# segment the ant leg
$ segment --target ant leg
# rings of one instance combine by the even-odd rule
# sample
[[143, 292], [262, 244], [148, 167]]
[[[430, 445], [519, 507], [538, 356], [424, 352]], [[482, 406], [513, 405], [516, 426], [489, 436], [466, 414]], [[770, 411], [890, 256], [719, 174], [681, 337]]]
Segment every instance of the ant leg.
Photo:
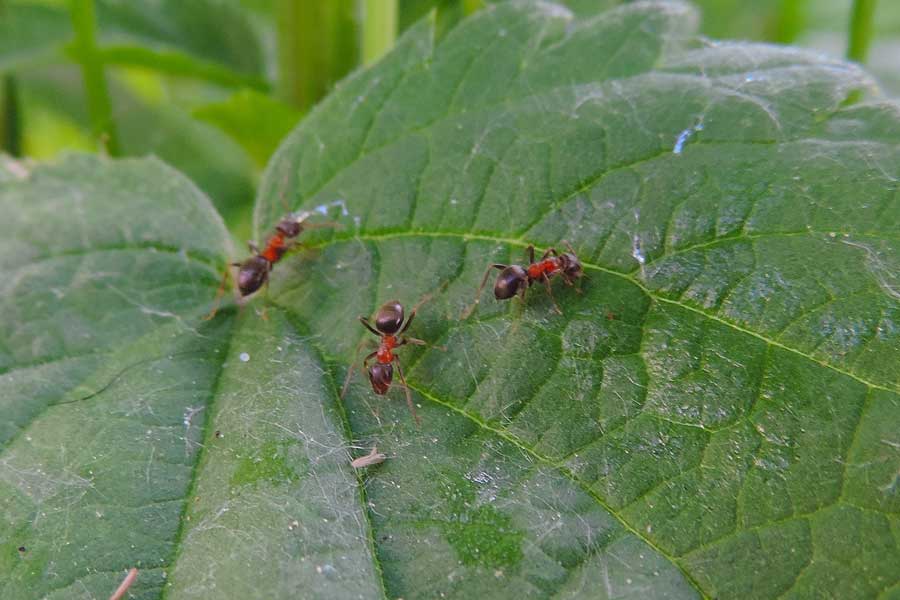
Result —
[[423, 340], [417, 338], [407, 337], [403, 337], [397, 346], [409, 344], [421, 346], [427, 346], [438, 349], [442, 351], [447, 351], [447, 347], [431, 344]]
[[556, 302], [552, 292], [552, 288], [550, 280], [546, 274], [542, 274], [542, 279], [544, 283], [552, 303], [553, 303], [554, 309], [556, 313], [562, 315], [563, 313]]
[[488, 278], [492, 269], [496, 269], [500, 270], [505, 269], [507, 265], [496, 263], [489, 266], [486, 270], [473, 302], [470, 306], [465, 309], [460, 318], [460, 320], [464, 320], [468, 318], [474, 310], [475, 306], [479, 304], [480, 299], [479, 298], [486, 284]]
[[398, 333], [398, 335], [403, 333], [407, 330], [414, 318], [416, 313], [416, 308], [414, 308], [411, 312], [409, 317], [408, 317], [406, 322], [404, 325]]
[[226, 269], [217, 290], [214, 300], [212, 309], [207, 315], [203, 317], [203, 320], [208, 321], [215, 317], [216, 313], [217, 313], [223, 294], [224, 296], [226, 284], [229, 278], [229, 270]]
[[534, 264], [535, 262], [535, 246], [530, 244], [527, 248], [526, 251], [527, 257], [528, 255], [529, 264]]
[[383, 335], [373, 327], [370, 323], [367, 317], [359, 316], [358, 318], [361, 323], [371, 332], [377, 336], [380, 337]]
[[416, 305], [412, 309], [408, 318], [403, 326], [397, 334], [398, 336], [403, 334], [409, 327], [415, 316], [420, 307], [427, 302], [434, 296], [430, 293], [422, 297]]
[[230, 267], [236, 266], [240, 267], [240, 263], [230, 263], [224, 272], [222, 279], [216, 293], [212, 309], [202, 320], [211, 320], [216, 315], [223, 296], [225, 292], [226, 284], [231, 274], [230, 271]]
[[544, 253], [541, 258], [542, 261], [552, 255], [553, 256], [558, 256], [558, 253], [556, 249], [551, 247], [547, 249]]
[[562, 239], [562, 243], [571, 254], [576, 255], [577, 255], [574, 249], [571, 244], [567, 241]]
[[368, 370], [368, 361], [370, 360], [377, 355], [377, 348], [376, 350], [367, 355], [363, 360], [363, 365], [364, 369]]
[[308, 223], [303, 222], [303, 230], [310, 230], [315, 229], [330, 228], [341, 229], [344, 227], [341, 223], [333, 221], [324, 221], [326, 222]]
[[366, 407], [376, 420], [378, 428], [384, 427], [380, 418], [380, 402], [376, 402], [374, 406], [369, 402], [369, 395], [363, 395], [360, 399]]
[[402, 369], [400, 365], [399, 358], [395, 357], [394, 362], [396, 362], [398, 374], [405, 391], [407, 404], [416, 422], [417, 426], [421, 426], [421, 421], [418, 416], [413, 402], [410, 389], [405, 379]]
[[523, 285], [519, 291], [518, 291], [516, 295], [519, 299], [521, 306], [525, 307], [525, 295], [528, 288], [530, 288], [531, 282], [530, 279], [528, 285]]
[[287, 256], [296, 252], [301, 251], [307, 248], [307, 245], [295, 240], [289, 240], [285, 245], [283, 252], [282, 257]]
[[[363, 346], [368, 340], [363, 339], [358, 345], [353, 359], [347, 373], [339, 398], [343, 400], [346, 394], [354, 368], [356, 367], [358, 355]], [[367, 361], [377, 354], [376, 350], [365, 357], [363, 362], [364, 368], [367, 368]]]
[[568, 276], [565, 272], [559, 272], [564, 282], [567, 286], [572, 287], [575, 292], [580, 295], [583, 293], [580, 287], [580, 285], [576, 285], [573, 279]]
[[[269, 275], [272, 270], [272, 263], [268, 263], [267, 272], [266, 277], [264, 283], [263, 297], [266, 302], [268, 302], [270, 286], [270, 279]], [[257, 313], [264, 321], [268, 321], [267, 306], [264, 304], [262, 307], [261, 311], [257, 311]]]

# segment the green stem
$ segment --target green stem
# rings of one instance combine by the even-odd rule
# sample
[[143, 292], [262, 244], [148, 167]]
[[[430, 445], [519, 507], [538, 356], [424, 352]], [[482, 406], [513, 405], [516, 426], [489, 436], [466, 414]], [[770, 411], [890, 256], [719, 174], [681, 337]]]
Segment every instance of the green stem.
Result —
[[358, 64], [359, 46], [355, 16], [356, 2], [352, 0], [305, 1], [289, 0], [277, 0], [276, 13], [280, 96], [285, 100], [304, 111], [308, 109], [324, 96], [334, 84]]
[[2, 96], [0, 96], [0, 114], [3, 118], [0, 122], [0, 149], [14, 157], [22, 156], [22, 143], [21, 114], [16, 79], [12, 74], [8, 74], [3, 77], [2, 84]]
[[96, 42], [96, 21], [94, 0], [70, 0], [70, 14], [75, 34], [74, 42], [71, 49], [75, 59], [81, 65], [87, 99], [92, 131], [111, 156], [119, 156], [119, 145], [114, 122], [112, 118], [112, 107], [103, 65]]
[[847, 58], [861, 64], [865, 62], [868, 52], [872, 37], [876, 0], [854, 0], [851, 17]]
[[794, 42], [805, 27], [807, 5], [807, 0], [782, 0], [778, 14], [778, 19], [773, 34], [773, 41], [784, 44], [789, 44]]
[[376, 61], [388, 51], [393, 45], [397, 34], [398, 12], [397, 0], [364, 0], [364, 11], [362, 57], [363, 64], [368, 65]]

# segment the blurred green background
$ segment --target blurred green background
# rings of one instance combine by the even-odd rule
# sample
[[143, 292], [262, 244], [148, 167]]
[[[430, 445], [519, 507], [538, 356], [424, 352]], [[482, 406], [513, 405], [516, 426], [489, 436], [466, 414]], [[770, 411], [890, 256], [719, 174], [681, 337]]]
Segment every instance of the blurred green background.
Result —
[[[433, 14], [439, 36], [467, 14], [485, 7], [487, 0], [331, 0], [322, 3], [293, 0], [0, 0], [0, 151], [19, 157], [44, 160], [74, 149], [127, 157], [154, 153], [191, 177], [213, 200], [237, 239], [250, 238], [252, 204], [259, 175], [280, 140], [347, 72], [374, 61], [391, 47], [397, 35], [418, 19]], [[702, 34], [718, 39], [744, 39], [801, 45], [833, 56], [848, 56], [867, 65], [889, 95], [900, 96], [900, 1], [861, 0], [694, 0], [702, 13]], [[575, 13], [589, 14], [621, 2], [614, 0], [565, 0]]]

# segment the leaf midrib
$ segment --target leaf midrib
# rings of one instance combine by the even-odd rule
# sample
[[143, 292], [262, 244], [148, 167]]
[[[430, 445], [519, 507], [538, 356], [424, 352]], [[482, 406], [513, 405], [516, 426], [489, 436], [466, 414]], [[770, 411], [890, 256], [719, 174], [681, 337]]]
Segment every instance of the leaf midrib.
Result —
[[[900, 394], [900, 387], [893, 387], [888, 384], [877, 384], [847, 370], [815, 357], [801, 350], [790, 346], [716, 315], [676, 299], [672, 299], [653, 291], [633, 276], [634, 271], [627, 273], [582, 260], [583, 266], [588, 269], [606, 273], [628, 281], [637, 287], [648, 297], [659, 302], [679, 307], [710, 319], [738, 332], [755, 337], [767, 344], [800, 356], [821, 366], [846, 376], [873, 389]], [[307, 245], [311, 249], [321, 249], [336, 243], [358, 240], [375, 242], [396, 239], [421, 237], [426, 238], [442, 238], [459, 239], [465, 242], [472, 241], [486, 241], [526, 249], [531, 243], [519, 238], [508, 238], [485, 234], [415, 230], [378, 233], [359, 234], [355, 236], [337, 237], [325, 242]], [[734, 236], [719, 238], [720, 242], [738, 240], [748, 238], [753, 239], [783, 236], [799, 237], [804, 234], [825, 232], [806, 231], [808, 232], [790, 232], [786, 234], [767, 234]], [[646, 263], [644, 267], [659, 259], [674, 256], [670, 253]], [[686, 252], [694, 247], [687, 247], [678, 252]], [[712, 242], [697, 246], [710, 246]]]

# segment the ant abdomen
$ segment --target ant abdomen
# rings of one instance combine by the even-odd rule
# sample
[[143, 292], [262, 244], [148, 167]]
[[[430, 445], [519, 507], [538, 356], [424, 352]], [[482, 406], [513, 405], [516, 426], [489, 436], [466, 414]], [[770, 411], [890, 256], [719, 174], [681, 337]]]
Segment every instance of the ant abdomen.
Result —
[[258, 255], [249, 258], [242, 263], [240, 267], [237, 279], [238, 287], [242, 296], [247, 296], [257, 291], [266, 281], [270, 267], [270, 263], [265, 257]]
[[403, 307], [398, 300], [387, 302], [381, 306], [376, 315], [375, 321], [377, 330], [388, 335], [396, 333], [402, 325], [404, 318], [404, 312]]
[[494, 294], [496, 299], [501, 300], [510, 298], [516, 295], [526, 283], [528, 278], [526, 270], [520, 266], [516, 265], [511, 265], [504, 268], [499, 274], [494, 287]]
[[386, 394], [392, 382], [393, 372], [393, 366], [389, 363], [375, 362], [369, 369], [369, 378], [374, 392], [379, 395]]

